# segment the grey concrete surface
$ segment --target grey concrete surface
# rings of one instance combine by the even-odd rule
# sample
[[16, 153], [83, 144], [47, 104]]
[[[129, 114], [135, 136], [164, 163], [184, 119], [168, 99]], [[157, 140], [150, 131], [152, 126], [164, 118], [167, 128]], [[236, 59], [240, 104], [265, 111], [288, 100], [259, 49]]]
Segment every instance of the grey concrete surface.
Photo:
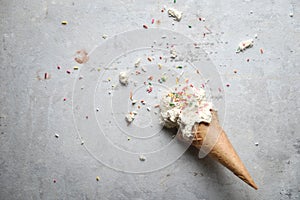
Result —
[[[215, 1], [177, 0], [176, 4], [171, 1], [123, 1], [119, 0], [113, 1], [72, 1], [0, 0], [0, 128], [0, 199], [156, 199], [207, 199], [211, 200], [226, 199], [234, 200], [247, 199], [300, 199], [300, 162], [299, 105], [300, 21], [300, 2], [296, 0], [267, 0], [261, 1], [249, 0]], [[116, 171], [103, 165], [93, 158], [80, 143], [72, 116], [72, 92], [75, 74], [67, 75], [65, 70], [75, 65], [81, 66], [74, 61], [75, 51], [85, 48], [89, 53], [96, 46], [105, 42], [101, 35], [106, 34], [110, 37], [128, 30], [142, 29], [143, 23], [153, 27], [170, 29], [180, 33], [200, 43], [216, 66], [225, 85], [230, 83], [230, 87], [225, 87], [226, 103], [226, 115], [224, 119], [224, 128], [240, 156], [259, 187], [256, 191], [246, 185], [224, 168], [208, 158], [198, 160], [196, 151], [190, 148], [177, 161], [162, 169], [151, 173], [133, 174]], [[184, 13], [182, 21], [173, 25], [171, 19], [161, 12], [164, 5], [176, 7]], [[254, 47], [240, 54], [234, 53], [240, 40], [252, 38], [257, 34]], [[150, 25], [151, 18], [160, 19], [160, 24]], [[197, 17], [206, 17], [206, 22], [200, 22]], [[44, 73], [49, 73], [50, 78], [44, 81]], [[62, 19], [70, 22], [65, 26], [61, 25]], [[60, 71], [56, 69], [57, 64], [63, 67]], [[95, 180], [96, 176], [100, 176], [100, 181]], [[203, 32], [209, 33], [203, 38]], [[59, 139], [53, 136], [59, 133]], [[265, 51], [260, 54], [260, 47]]]

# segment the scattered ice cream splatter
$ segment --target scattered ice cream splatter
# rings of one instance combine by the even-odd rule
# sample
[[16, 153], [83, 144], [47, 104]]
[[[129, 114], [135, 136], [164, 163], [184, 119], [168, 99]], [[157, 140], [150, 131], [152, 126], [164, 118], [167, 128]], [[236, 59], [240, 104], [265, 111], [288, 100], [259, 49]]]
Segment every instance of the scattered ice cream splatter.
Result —
[[121, 72], [120, 71], [119, 78], [119, 82], [124, 85], [128, 85], [128, 81], [129, 77], [128, 73], [125, 71]]
[[171, 55], [170, 56], [171, 59], [175, 59], [177, 57], [177, 53], [175, 49], [171, 49], [170, 52]]
[[181, 20], [182, 16], [182, 12], [179, 11], [173, 8], [169, 8], [168, 10], [168, 14], [170, 18], [171, 16], [174, 20], [179, 22]]
[[141, 58], [138, 58], [135, 62], [134, 66], [137, 68], [137, 66], [138, 68], [141, 62]]
[[103, 39], [107, 39], [108, 35], [104, 34], [102, 36]]
[[144, 65], [141, 69], [143, 72], [147, 72], [147, 69]]
[[243, 51], [248, 48], [251, 48], [252, 47], [254, 42], [253, 39], [248, 39], [250, 40], [247, 40], [240, 42], [237, 50], [235, 51], [238, 53]]
[[139, 158], [140, 161], [146, 161], [146, 157], [144, 155], [140, 155]]
[[132, 100], [132, 105], [134, 105], [139, 101], [136, 100]]
[[127, 114], [126, 113], [125, 118], [128, 123], [132, 123], [135, 118], [135, 116], [138, 114], [135, 112], [131, 112]]

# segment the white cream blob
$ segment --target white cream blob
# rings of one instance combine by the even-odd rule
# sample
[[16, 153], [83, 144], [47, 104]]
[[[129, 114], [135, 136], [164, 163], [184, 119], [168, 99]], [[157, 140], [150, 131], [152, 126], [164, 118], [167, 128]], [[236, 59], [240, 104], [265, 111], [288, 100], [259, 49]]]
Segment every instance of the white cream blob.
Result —
[[212, 117], [211, 115], [212, 103], [207, 101], [204, 89], [194, 87], [193, 85], [185, 85], [177, 88], [162, 97], [160, 104], [160, 118], [161, 122], [165, 127], [170, 128], [180, 128], [183, 137], [188, 139], [193, 137], [193, 131], [192, 133], [193, 126], [197, 123], [203, 122], [210, 123]]

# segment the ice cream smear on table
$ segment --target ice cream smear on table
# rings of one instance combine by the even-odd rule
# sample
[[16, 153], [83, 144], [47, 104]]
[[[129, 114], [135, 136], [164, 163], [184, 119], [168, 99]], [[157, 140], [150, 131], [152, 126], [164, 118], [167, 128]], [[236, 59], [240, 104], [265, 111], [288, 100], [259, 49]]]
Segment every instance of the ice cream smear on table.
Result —
[[206, 97], [205, 90], [201, 88], [197, 88], [191, 84], [190, 85], [186, 85], [175, 88], [168, 92], [167, 94], [163, 95], [160, 104], [160, 118], [161, 122], [165, 127], [170, 128], [180, 128], [183, 138], [189, 139], [193, 138], [193, 134], [192, 130], [194, 125], [201, 122], [210, 123], [212, 118], [211, 111], [212, 107], [212, 103], [208, 101]]

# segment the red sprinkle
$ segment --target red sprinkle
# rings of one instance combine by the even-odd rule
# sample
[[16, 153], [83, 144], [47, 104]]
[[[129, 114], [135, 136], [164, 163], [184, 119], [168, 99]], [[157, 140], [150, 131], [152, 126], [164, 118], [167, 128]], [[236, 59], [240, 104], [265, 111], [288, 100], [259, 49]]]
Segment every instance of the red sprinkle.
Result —
[[247, 61], [248, 62], [251, 60], [248, 58]]
[[231, 84], [226, 84], [227, 87], [231, 86], [229, 85]]
[[153, 89], [152, 87], [149, 87], [147, 90], [148, 93], [151, 93]]
[[144, 24], [143, 27], [143, 28], [148, 29], [148, 26]]
[[53, 182], [56, 183], [56, 179], [53, 179]]
[[263, 54], [264, 52], [262, 48], [260, 48], [260, 53]]
[[67, 70], [66, 73], [70, 74], [72, 72], [69, 70]]
[[162, 57], [162, 56], [160, 56], [159, 58], [161, 61]]
[[45, 73], [44, 75], [44, 79], [48, 79], [49, 77], [48, 73]]
[[68, 99], [64, 98], [63, 101], [66, 101]]
[[61, 69], [61, 66], [58, 65], [57, 68], [58, 70]]
[[155, 22], [154, 18], [152, 18], [151, 23], [154, 24], [154, 20]]

